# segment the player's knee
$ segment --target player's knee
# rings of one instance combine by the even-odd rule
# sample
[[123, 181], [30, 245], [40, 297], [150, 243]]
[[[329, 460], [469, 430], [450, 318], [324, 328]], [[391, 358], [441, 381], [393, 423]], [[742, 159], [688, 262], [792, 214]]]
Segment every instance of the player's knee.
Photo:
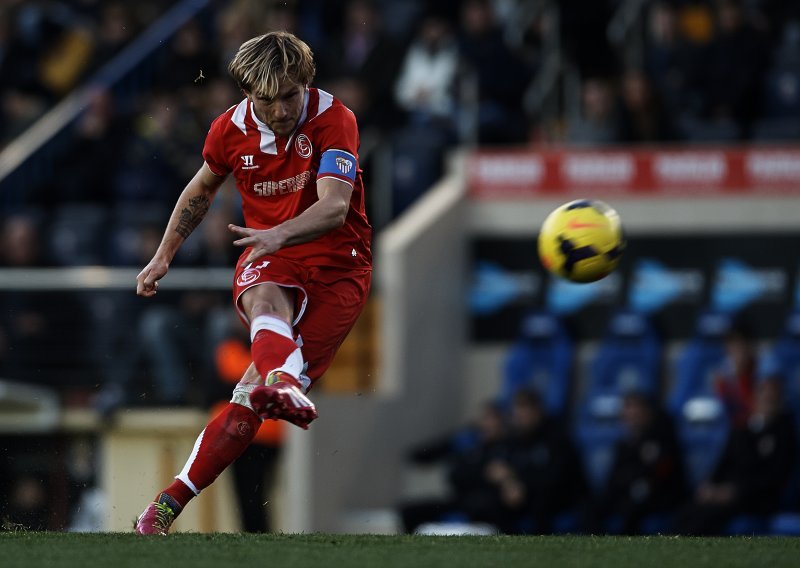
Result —
[[294, 290], [281, 287], [275, 284], [265, 283], [249, 288], [241, 297], [241, 305], [250, 320], [261, 315], [273, 316], [291, 323], [292, 319], [294, 302]]
[[256, 385], [261, 384], [262, 380], [256, 368], [255, 364], [251, 363], [245, 372], [237, 385], [237, 386], [246, 385]]

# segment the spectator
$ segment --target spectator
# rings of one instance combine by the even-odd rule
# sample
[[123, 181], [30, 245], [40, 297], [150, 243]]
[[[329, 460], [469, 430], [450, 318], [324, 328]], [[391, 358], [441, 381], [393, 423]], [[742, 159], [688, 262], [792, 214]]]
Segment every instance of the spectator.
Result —
[[716, 0], [716, 32], [702, 59], [702, 68], [698, 80], [704, 103], [703, 110], [705, 117], [714, 120], [730, 119], [746, 130], [755, 117], [759, 104], [759, 97], [764, 74], [769, 62], [768, 49], [765, 39], [746, 19], [740, 0]]
[[547, 415], [538, 394], [532, 391], [521, 390], [514, 396], [511, 412], [510, 433], [503, 446], [502, 454], [488, 463], [485, 472], [488, 481], [494, 485], [499, 495], [499, 503], [494, 514], [494, 523], [505, 533], [529, 532], [543, 534], [551, 532], [556, 515], [578, 504], [585, 491], [585, 484], [581, 473], [577, 452], [557, 421]]
[[629, 70], [623, 75], [621, 85], [621, 104], [618, 116], [617, 139], [624, 143], [650, 143], [671, 141], [676, 138], [672, 125], [672, 120], [645, 75], [638, 70]]
[[[344, 82], [346, 87], [359, 88], [363, 91], [359, 95], [362, 99], [353, 109], [362, 128], [373, 126], [383, 129], [396, 125], [399, 121], [398, 112], [392, 93], [399, 70], [402, 55], [402, 51], [391, 36], [385, 32], [381, 16], [371, 0], [350, 0], [345, 6], [342, 15], [342, 22], [334, 29], [342, 29], [341, 34], [330, 42], [325, 50], [317, 50], [320, 60], [320, 78], [325, 84], [333, 79]], [[342, 97], [338, 88], [330, 87], [336, 96], [349, 106], [348, 101]]]
[[131, 39], [135, 37], [139, 29], [133, 15], [134, 9], [131, 4], [115, 1], [103, 3], [102, 7], [98, 7], [100, 11], [96, 31], [97, 43], [93, 60], [93, 68], [98, 68], [104, 63], [119, 53]]
[[783, 409], [783, 394], [780, 380], [768, 379], [759, 383], [756, 389], [755, 406], [746, 423], [737, 425], [731, 432], [722, 455], [711, 477], [698, 487], [692, 500], [679, 510], [675, 522], [674, 531], [681, 534], [694, 535], [709, 535], [722, 533], [727, 523], [735, 516], [744, 514], [767, 515], [776, 512], [794, 466], [798, 449], [793, 416]]
[[455, 83], [458, 64], [458, 48], [449, 23], [435, 13], [430, 13], [422, 20], [418, 34], [411, 44], [405, 56], [395, 89], [395, 97], [400, 107], [408, 113], [410, 122], [423, 123], [435, 122], [450, 131], [454, 126], [456, 106], [455, 93]]
[[496, 24], [489, 0], [467, 0], [461, 5], [459, 46], [462, 62], [468, 71], [473, 73], [477, 84], [478, 104], [477, 112], [478, 142], [485, 144], [504, 144], [525, 142], [528, 134], [528, 128], [522, 108], [522, 95], [532, 76], [532, 70], [505, 44], [502, 29]]
[[412, 461], [418, 464], [446, 463], [451, 494], [446, 497], [413, 502], [401, 506], [401, 515], [405, 530], [410, 533], [424, 523], [463, 519], [475, 523], [496, 523], [498, 519], [498, 510], [502, 508], [495, 486], [487, 478], [485, 469], [499, 456], [500, 445], [506, 431], [501, 410], [492, 403], [487, 403], [483, 407], [474, 427], [463, 432], [457, 436], [448, 436], [443, 439], [428, 443], [412, 451], [410, 455]]
[[755, 375], [756, 369], [756, 347], [754, 342], [752, 329], [747, 321], [740, 319], [733, 324], [726, 335], [724, 344], [725, 350], [725, 359], [721, 367], [716, 373], [714, 380], [714, 387], [726, 410], [733, 426], [744, 426], [749, 419], [754, 403]]
[[[64, 386], [70, 385], [70, 372], [74, 372], [75, 357], [84, 351], [82, 328], [75, 323], [82, 321], [82, 305], [66, 293], [51, 292], [45, 293], [24, 289], [3, 292], [0, 302], [0, 364], [3, 369], [3, 376], [9, 380], [26, 381]], [[45, 267], [50, 264], [44, 253], [44, 248], [41, 237], [44, 228], [36, 214], [19, 213], [7, 217], [3, 222], [0, 234], [0, 266], [19, 269]], [[42, 357], [42, 353], [47, 353], [48, 357]]]
[[590, 505], [587, 520], [587, 531], [593, 534], [609, 532], [620, 532], [624, 534], [643, 534], [642, 520], [648, 515], [666, 515], [685, 495], [685, 483], [680, 449], [670, 419], [646, 396], [636, 393], [628, 393], [624, 398], [621, 413], [624, 435], [615, 446], [612, 466], [602, 492]]
[[666, 107], [673, 115], [679, 112], [694, 114], [699, 112], [699, 101], [689, 96], [686, 87], [690, 77], [694, 75], [694, 68], [698, 63], [691, 58], [690, 47], [681, 35], [678, 25], [678, 15], [674, 5], [667, 1], [656, 1], [651, 7], [648, 13], [648, 23], [645, 41], [644, 61], [645, 71], [655, 90], [662, 97]]
[[72, 141], [59, 161], [57, 169], [60, 173], [57, 183], [59, 190], [53, 191], [50, 185], [42, 189], [48, 192], [48, 200], [55, 206], [67, 203], [90, 203], [102, 206], [111, 206], [113, 196], [109, 190], [109, 184], [116, 174], [116, 169], [119, 165], [119, 152], [116, 146], [107, 142], [111, 140], [124, 140], [128, 135], [129, 126], [125, 116], [116, 106], [113, 95], [110, 91], [100, 89], [93, 93], [86, 109], [73, 126]]
[[582, 87], [582, 114], [578, 119], [567, 125], [567, 141], [576, 144], [598, 145], [614, 143], [617, 139], [614, 97], [614, 92], [609, 81], [602, 78], [592, 78], [586, 80]]

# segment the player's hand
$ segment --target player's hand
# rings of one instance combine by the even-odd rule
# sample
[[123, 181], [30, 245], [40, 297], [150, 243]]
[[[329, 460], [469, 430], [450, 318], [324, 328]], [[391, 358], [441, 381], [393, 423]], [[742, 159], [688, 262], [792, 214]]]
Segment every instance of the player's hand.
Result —
[[150, 262], [137, 276], [137, 295], [145, 297], [152, 297], [157, 293], [158, 285], [158, 281], [166, 275], [169, 267], [167, 263], [159, 259], [154, 258]]
[[228, 229], [237, 236], [242, 237], [233, 242], [234, 245], [244, 247], [252, 247], [250, 252], [243, 262], [246, 264], [264, 256], [276, 252], [282, 248], [283, 244], [283, 239], [275, 229], [260, 230], [229, 224]]

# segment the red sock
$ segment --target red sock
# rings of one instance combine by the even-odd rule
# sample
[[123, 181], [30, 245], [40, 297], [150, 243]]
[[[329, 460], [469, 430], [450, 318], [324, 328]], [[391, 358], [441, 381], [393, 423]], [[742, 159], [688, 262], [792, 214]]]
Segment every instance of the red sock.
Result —
[[182, 509], [191, 498], [210, 485], [251, 443], [261, 424], [261, 420], [250, 408], [230, 402], [214, 419], [210, 421], [197, 440], [192, 453], [186, 464], [174, 483], [163, 492], [172, 497]]
[[177, 478], [173, 483], [162, 492], [154, 501], [162, 502], [162, 496], [165, 494], [173, 498], [174, 503], [178, 506], [179, 510], [172, 509], [177, 515], [195, 495], [193, 491], [184, 483]]
[[271, 330], [263, 329], [258, 331], [251, 345], [251, 355], [259, 374], [263, 379], [272, 370], [280, 369], [298, 379], [302, 366], [302, 358], [299, 348], [294, 340]]

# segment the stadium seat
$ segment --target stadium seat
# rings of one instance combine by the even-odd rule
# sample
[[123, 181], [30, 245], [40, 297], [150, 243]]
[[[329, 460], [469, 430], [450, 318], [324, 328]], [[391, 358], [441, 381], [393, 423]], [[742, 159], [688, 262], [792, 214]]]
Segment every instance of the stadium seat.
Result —
[[526, 315], [522, 322], [519, 337], [511, 347], [505, 360], [499, 402], [506, 407], [510, 407], [514, 394], [521, 389], [525, 388], [535, 390], [542, 399], [548, 413], [562, 417], [566, 412], [572, 374], [572, 364], [574, 349], [573, 343], [561, 319], [554, 315], [540, 311], [533, 311]]
[[644, 315], [630, 311], [622, 311], [611, 317], [606, 335], [601, 341], [596, 354], [589, 366], [586, 389], [588, 395], [620, 394], [630, 390], [650, 395], [658, 394], [661, 363], [661, 343], [649, 319]]
[[767, 533], [773, 536], [800, 536], [800, 513], [794, 512], [785, 512], [772, 516], [768, 521]]
[[723, 364], [725, 357], [723, 339], [731, 325], [731, 315], [707, 310], [698, 317], [695, 334], [687, 343], [678, 355], [672, 374], [672, 389], [667, 406], [675, 421], [677, 433], [683, 447], [688, 481], [694, 487], [709, 475], [717, 460], [726, 440], [728, 429], [728, 418], [713, 389], [714, 372]]
[[733, 536], [763, 535], [767, 533], [769, 526], [769, 522], [767, 518], [761, 516], [751, 515], [740, 515], [730, 520], [727, 525], [724, 531], [726, 535]]
[[650, 321], [643, 315], [628, 311], [621, 311], [611, 318], [606, 336], [602, 341], [594, 358], [589, 362], [585, 385], [577, 406], [575, 432], [577, 445], [581, 453], [588, 482], [593, 491], [599, 491], [604, 483], [612, 463], [614, 447], [622, 432], [619, 416], [623, 395], [627, 392], [637, 392], [652, 396], [658, 395], [661, 360], [661, 343]]
[[725, 356], [723, 341], [732, 324], [731, 316], [726, 313], [709, 310], [700, 314], [696, 321], [694, 334], [678, 353], [671, 373], [670, 382], [672, 388], [669, 396], [668, 409], [674, 415], [679, 413], [689, 399], [699, 396], [713, 396], [713, 374], [723, 363]]

